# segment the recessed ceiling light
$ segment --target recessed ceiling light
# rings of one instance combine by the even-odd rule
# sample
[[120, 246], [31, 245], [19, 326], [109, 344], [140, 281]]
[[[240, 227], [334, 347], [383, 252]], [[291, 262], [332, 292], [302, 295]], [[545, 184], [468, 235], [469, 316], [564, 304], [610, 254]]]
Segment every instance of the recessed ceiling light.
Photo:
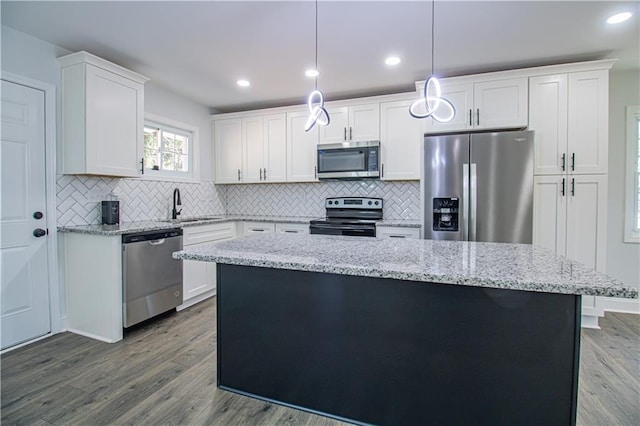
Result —
[[623, 22], [629, 19], [632, 15], [632, 13], [628, 12], [622, 12], [624, 13], [619, 13], [612, 16], [608, 18], [606, 22], [609, 24], [615, 24]]
[[237, 81], [237, 85], [242, 87], [246, 87], [250, 86], [250, 82], [247, 80], [242, 79]]
[[388, 65], [396, 65], [400, 63], [401, 62], [400, 58], [395, 56], [391, 56], [391, 57], [386, 58], [385, 63]]
[[319, 73], [317, 70], [313, 69], [309, 69], [305, 71], [305, 75], [309, 77], [315, 77], [319, 75]]

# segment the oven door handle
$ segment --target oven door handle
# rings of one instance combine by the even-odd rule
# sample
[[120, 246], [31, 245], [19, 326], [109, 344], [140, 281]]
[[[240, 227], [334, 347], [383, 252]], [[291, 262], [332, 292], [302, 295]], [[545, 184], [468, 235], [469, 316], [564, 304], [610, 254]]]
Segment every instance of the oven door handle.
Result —
[[363, 227], [355, 226], [343, 225], [339, 226], [333, 225], [311, 224], [311, 228], [319, 229], [340, 230], [347, 230], [351, 231], [366, 232], [370, 230], [361, 228]]

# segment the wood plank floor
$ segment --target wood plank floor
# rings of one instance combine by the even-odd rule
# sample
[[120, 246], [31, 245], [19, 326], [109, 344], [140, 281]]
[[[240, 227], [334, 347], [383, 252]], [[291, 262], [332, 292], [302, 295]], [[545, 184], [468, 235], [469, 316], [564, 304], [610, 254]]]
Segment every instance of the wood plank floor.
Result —
[[[338, 421], [223, 391], [216, 388], [215, 297], [183, 311], [148, 323], [128, 333], [123, 341], [115, 344], [106, 344], [69, 333], [63, 333], [2, 355], [1, 361], [1, 424], [58, 425], [78, 424], [83, 425], [124, 424], [147, 425], [340, 425]], [[578, 425], [640, 425], [640, 317], [636, 315], [608, 313], [601, 321], [602, 330], [582, 330], [582, 336]]]

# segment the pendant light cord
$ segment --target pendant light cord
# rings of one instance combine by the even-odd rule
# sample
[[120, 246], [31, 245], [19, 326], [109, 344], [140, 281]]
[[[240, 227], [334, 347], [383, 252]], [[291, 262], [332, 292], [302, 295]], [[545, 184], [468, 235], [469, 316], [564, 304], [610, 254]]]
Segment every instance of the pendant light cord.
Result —
[[[317, 74], [318, 72], [318, 0], [315, 0], [315, 68]], [[316, 74], [315, 79], [315, 88], [317, 91], [317, 84], [318, 78]]]
[[435, 64], [434, 63], [435, 35], [435, 27], [434, 23], [435, 21], [434, 17], [435, 13], [435, 0], [432, 0], [431, 27], [431, 75], [434, 75]]

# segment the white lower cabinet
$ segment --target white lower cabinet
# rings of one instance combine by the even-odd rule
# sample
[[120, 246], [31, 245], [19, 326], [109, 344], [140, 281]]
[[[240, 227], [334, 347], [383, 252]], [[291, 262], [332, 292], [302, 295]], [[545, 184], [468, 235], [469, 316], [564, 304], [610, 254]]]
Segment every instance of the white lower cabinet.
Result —
[[381, 238], [418, 239], [420, 238], [420, 229], [418, 228], [401, 227], [395, 226], [377, 226], [376, 230], [376, 234], [377, 238]]
[[296, 234], [309, 234], [309, 224], [303, 224], [281, 223], [276, 223], [275, 226], [275, 233]]
[[[534, 212], [533, 243], [551, 250], [583, 264], [592, 267], [601, 272], [605, 272], [606, 265], [607, 175], [555, 175], [553, 176], [534, 176]], [[602, 298], [583, 295], [583, 326], [597, 326], [597, 317], [603, 316]]]
[[[216, 294], [216, 264], [212, 262], [208, 262], [183, 260], [183, 304], [176, 309], [181, 310]], [[185, 227], [183, 233], [183, 248], [194, 248], [206, 245], [214, 242], [218, 242], [230, 240], [236, 238], [236, 226], [234, 222], [203, 225], [189, 227]]]
[[275, 232], [275, 223], [259, 222], [242, 222], [243, 234], [245, 236], [255, 234], [266, 234]]

